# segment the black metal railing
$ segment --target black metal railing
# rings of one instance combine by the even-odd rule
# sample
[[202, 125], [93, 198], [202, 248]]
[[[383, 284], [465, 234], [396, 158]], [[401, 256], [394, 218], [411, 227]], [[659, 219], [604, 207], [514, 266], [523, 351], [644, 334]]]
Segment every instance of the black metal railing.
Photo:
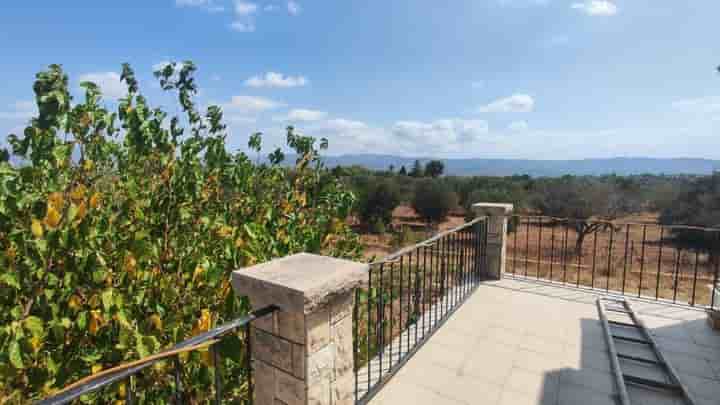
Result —
[[486, 218], [479, 218], [455, 228], [441, 233], [423, 242], [403, 249], [371, 265], [366, 286], [356, 290], [354, 317], [355, 398], [357, 403], [367, 403], [372, 397], [450, 315], [478, 285], [485, 267]]
[[[201, 379], [210, 382], [202, 386], [202, 393], [206, 403], [210, 400], [217, 404], [225, 402], [251, 404], [253, 388], [250, 337], [250, 326], [252, 321], [272, 313], [278, 308], [270, 306], [252, 312], [248, 315], [193, 337], [157, 354], [99, 372], [73, 383], [54, 395], [38, 402], [38, 405], [59, 405], [82, 399], [95, 403], [109, 402], [109, 397], [102, 397], [103, 391], [112, 390], [116, 392], [107, 394], [114, 395], [128, 405], [138, 402], [143, 403], [156, 403], [151, 398], [147, 398], [145, 390], [152, 391], [159, 397], [161, 403], [172, 403], [181, 404], [196, 401], [184, 388], [184, 370], [182, 358], [192, 353], [204, 352], [208, 358], [207, 366], [200, 371]], [[156, 375], [141, 384], [142, 372], [155, 371], [148, 368], [162, 362], [172, 362], [172, 375], [168, 375], [161, 381], [157, 381]], [[222, 346], [227, 340], [235, 340], [235, 344], [228, 345], [232, 353], [226, 353], [240, 369], [223, 373]], [[242, 382], [242, 389], [224, 389], [223, 374], [234, 383]]]
[[702, 308], [719, 308], [720, 302], [716, 300], [720, 259], [720, 229], [688, 226], [662, 225], [654, 223], [641, 223], [597, 221], [539, 216], [516, 216], [509, 217], [512, 231], [508, 234], [505, 276], [518, 278], [542, 280], [569, 286], [599, 290], [609, 293]]

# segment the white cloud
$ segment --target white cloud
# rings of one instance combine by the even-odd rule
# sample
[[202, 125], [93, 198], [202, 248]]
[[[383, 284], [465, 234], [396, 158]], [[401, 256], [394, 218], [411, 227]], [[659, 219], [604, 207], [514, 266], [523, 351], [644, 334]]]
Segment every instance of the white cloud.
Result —
[[301, 121], [305, 122], [314, 121], [318, 121], [324, 119], [327, 115], [327, 113], [323, 111], [306, 109], [291, 109], [287, 115], [275, 117], [274, 118], [275, 121]]
[[339, 131], [355, 131], [362, 130], [370, 128], [366, 123], [359, 121], [345, 119], [341, 118], [332, 119], [325, 122], [325, 127], [331, 129]]
[[253, 14], [257, 12], [258, 8], [257, 4], [240, 0], [235, 1], [235, 8], [234, 8], [236, 15], [241, 16], [248, 16]]
[[515, 121], [511, 122], [508, 126], [508, 129], [512, 131], [525, 131], [529, 129], [529, 125], [526, 121], [523, 120], [519, 121]]
[[571, 6], [572, 9], [576, 9], [590, 16], [612, 16], [618, 13], [618, 7], [613, 3], [609, 1], [605, 0], [587, 0], [581, 3], [573, 3]]
[[288, 13], [292, 15], [297, 15], [301, 12], [302, 8], [301, 8], [300, 4], [292, 0], [289, 0], [287, 4]]
[[193, 7], [202, 8], [212, 13], [224, 11], [224, 7], [219, 5], [215, 4], [213, 0], [176, 0], [175, 4], [179, 7]]
[[514, 94], [509, 97], [499, 99], [478, 108], [478, 112], [484, 113], [527, 112], [533, 111], [535, 102], [531, 96], [526, 94]]
[[248, 87], [261, 88], [259, 87], [278, 88], [287, 88], [304, 86], [309, 82], [304, 76], [286, 76], [280, 73], [272, 72], [268, 72], [263, 75], [257, 75], [250, 78], [243, 83]]
[[232, 96], [230, 102], [222, 105], [226, 110], [245, 113], [257, 113], [278, 108], [284, 106], [285, 104], [274, 100], [262, 97], [238, 95], [239, 96]]
[[255, 31], [255, 27], [254, 23], [250, 22], [234, 21], [230, 26], [231, 29], [238, 32], [253, 32]]
[[423, 142], [431, 144], [440, 143], [466, 142], [476, 140], [483, 134], [488, 133], [489, 129], [487, 121], [481, 120], [447, 119], [441, 119], [430, 122], [410, 121], [399, 121], [395, 123], [392, 129], [393, 134], [401, 138]]
[[92, 82], [99, 86], [102, 94], [109, 98], [118, 99], [126, 96], [127, 92], [126, 86], [121, 82], [119, 73], [114, 72], [98, 72], [94, 73], [90, 73], [84, 74], [79, 77], [80, 82], [86, 82], [84, 81]]

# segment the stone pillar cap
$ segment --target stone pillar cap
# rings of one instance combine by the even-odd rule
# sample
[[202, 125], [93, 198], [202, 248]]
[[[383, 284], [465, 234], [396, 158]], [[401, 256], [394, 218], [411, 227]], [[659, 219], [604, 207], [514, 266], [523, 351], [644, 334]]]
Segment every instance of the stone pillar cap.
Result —
[[301, 311], [307, 314], [327, 305], [336, 297], [346, 293], [364, 282], [368, 276], [369, 265], [346, 260], [306, 253], [299, 253], [246, 268], [232, 271], [232, 283], [236, 293], [241, 296], [246, 295], [252, 300], [254, 307], [275, 304], [283, 311]]
[[486, 212], [491, 213], [494, 215], [503, 215], [508, 214], [512, 212], [514, 207], [513, 204], [507, 203], [486, 203], [482, 202], [480, 203], [474, 203], [472, 206], [473, 210], [477, 212]]

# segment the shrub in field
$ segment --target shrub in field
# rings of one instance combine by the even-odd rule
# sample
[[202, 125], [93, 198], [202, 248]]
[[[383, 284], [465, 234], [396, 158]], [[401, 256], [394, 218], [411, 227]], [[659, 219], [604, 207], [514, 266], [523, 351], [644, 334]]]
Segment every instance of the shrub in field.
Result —
[[393, 210], [397, 207], [400, 202], [399, 194], [393, 185], [388, 181], [379, 181], [368, 184], [367, 191], [361, 195], [359, 206], [359, 211], [360, 217], [364, 223], [370, 225], [371, 231], [376, 232], [379, 223], [384, 231], [378, 233], [384, 233], [385, 226], [391, 222]]
[[413, 198], [412, 205], [415, 210], [428, 224], [439, 223], [445, 219], [451, 210], [457, 207], [458, 203], [457, 196], [448, 186], [441, 182], [428, 179], [417, 184]]
[[[119, 363], [143, 357], [242, 314], [249, 304], [235, 298], [229, 281], [232, 270], [296, 252], [321, 252], [332, 256], [357, 257], [359, 253], [357, 238], [344, 223], [354, 199], [321, 165], [318, 150], [328, 147], [325, 139], [318, 146], [315, 139], [287, 131], [287, 144], [299, 157], [291, 169], [280, 166], [283, 156], [279, 149], [270, 155], [268, 165], [256, 165], [243, 153], [228, 153], [225, 143], [226, 131], [220, 107], [210, 106], [202, 114], [193, 103], [195, 65], [170, 63], [155, 74], [164, 90], [176, 92], [185, 117], [169, 117], [161, 109], [152, 107], [140, 92], [132, 70], [124, 64], [122, 78], [128, 90], [113, 113], [101, 103], [101, 90], [93, 83], [84, 82], [85, 99], [74, 104], [68, 88], [68, 78], [57, 64], [38, 74], [34, 87], [38, 111], [21, 136], [9, 135], [11, 150], [0, 153], [0, 402], [23, 402], [46, 396], [81, 377]], [[208, 352], [188, 356], [185, 373], [192, 376], [187, 390], [202, 401], [213, 378], [202, 366]], [[239, 339], [220, 348], [226, 352], [224, 369], [229, 373], [239, 364]], [[137, 386], [157, 387], [156, 380], [167, 381], [167, 372], [158, 366], [137, 379]], [[85, 402], [106, 402], [124, 397], [125, 387], [118, 387], [118, 391], [85, 398]], [[155, 387], [141, 400], [153, 402], [169, 396]], [[250, 136], [249, 148], [261, 151], [261, 134]]]

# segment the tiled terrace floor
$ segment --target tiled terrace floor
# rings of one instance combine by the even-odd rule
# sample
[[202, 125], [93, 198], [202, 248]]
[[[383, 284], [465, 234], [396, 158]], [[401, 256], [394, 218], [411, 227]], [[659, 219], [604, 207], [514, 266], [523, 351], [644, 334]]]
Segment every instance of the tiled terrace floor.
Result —
[[[616, 404], [616, 390], [601, 324], [599, 320], [594, 295], [588, 292], [522, 281], [506, 280], [483, 283], [468, 299], [371, 401], [370, 405], [387, 405], [408, 404], [414, 405], [499, 404], [519, 405], [528, 404], [573, 404], [592, 405]], [[656, 337], [665, 355], [679, 373], [699, 405], [720, 404], [720, 334], [711, 330], [707, 325], [704, 313], [700, 311], [633, 300], [634, 309]], [[633, 403], [646, 404], [677, 403], [642, 391], [630, 390]]]

